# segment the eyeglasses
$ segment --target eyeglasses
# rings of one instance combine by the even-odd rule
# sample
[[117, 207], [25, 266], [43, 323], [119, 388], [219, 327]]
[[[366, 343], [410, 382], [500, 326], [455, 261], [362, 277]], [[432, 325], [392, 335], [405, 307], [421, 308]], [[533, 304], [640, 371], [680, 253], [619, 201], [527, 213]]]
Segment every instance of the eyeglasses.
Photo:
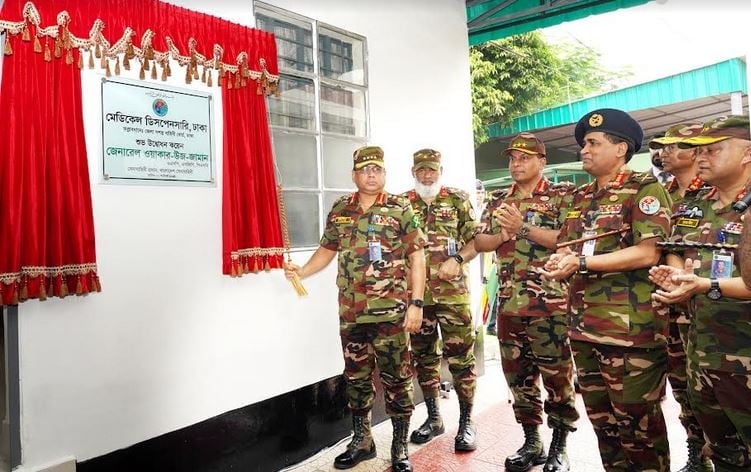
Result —
[[358, 174], [363, 175], [369, 175], [371, 174], [376, 175], [380, 175], [384, 173], [384, 168], [374, 165], [370, 165], [365, 167], [355, 170]]

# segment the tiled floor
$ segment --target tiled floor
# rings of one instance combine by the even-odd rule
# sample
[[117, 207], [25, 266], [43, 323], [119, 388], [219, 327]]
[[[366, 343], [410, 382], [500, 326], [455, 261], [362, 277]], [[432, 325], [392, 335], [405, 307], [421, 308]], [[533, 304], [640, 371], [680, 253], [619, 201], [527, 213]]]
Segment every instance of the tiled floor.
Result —
[[[478, 433], [478, 449], [472, 453], [454, 454], [453, 439], [458, 422], [458, 403], [452, 390], [450, 399], [441, 399], [440, 406], [447, 432], [424, 446], [409, 445], [411, 463], [415, 472], [476, 472], [504, 470], [503, 464], [506, 456], [515, 452], [524, 440], [521, 428], [515, 421], [506, 384], [501, 372], [497, 342], [486, 338], [486, 374], [478, 379], [474, 418]], [[583, 403], [578, 395], [577, 406], [581, 416], [577, 431], [568, 437], [568, 450], [572, 472], [593, 472], [602, 471], [595, 435], [586, 416]], [[678, 420], [679, 407], [668, 391], [663, 407], [668, 424], [671, 453], [672, 470], [679, 470], [686, 462], [685, 433]], [[378, 453], [377, 458], [362, 463], [350, 470], [357, 472], [382, 472], [390, 469], [391, 423], [387, 421], [374, 427], [373, 432]], [[285, 470], [298, 472], [325, 472], [334, 471], [332, 459], [345, 450], [348, 438], [341, 443], [320, 453], [306, 461]], [[412, 430], [426, 419], [425, 406], [421, 404], [416, 409], [411, 421]], [[546, 445], [550, 444], [551, 432], [546, 426], [540, 429]], [[539, 472], [543, 468], [539, 466], [530, 470]]]

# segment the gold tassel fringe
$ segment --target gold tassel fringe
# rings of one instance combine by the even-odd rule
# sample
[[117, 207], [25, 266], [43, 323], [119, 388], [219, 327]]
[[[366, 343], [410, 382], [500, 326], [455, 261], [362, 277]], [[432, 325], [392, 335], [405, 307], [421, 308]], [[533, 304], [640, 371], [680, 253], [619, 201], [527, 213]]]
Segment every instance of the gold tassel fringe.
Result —
[[28, 42], [32, 39], [30, 39], [30, 34], [28, 26], [28, 23], [25, 23], [23, 29], [22, 36], [22, 40], [26, 42]]
[[102, 57], [100, 44], [97, 43], [95, 47], [95, 55], [97, 59], [100, 59]]
[[151, 68], [151, 78], [152, 80], [156, 80], [157, 78], [157, 69], [156, 64], [155, 62]]
[[212, 87], [213, 86], [212, 75], [213, 77], [213, 72], [209, 71], [208, 74], [207, 81], [207, 85], [208, 87]]
[[39, 37], [35, 35], [34, 39], [34, 43], [33, 48], [35, 53], [41, 53], [42, 51], [41, 43], [40, 42]]
[[89, 52], [88, 67], [89, 69], [93, 69], [95, 67], [93, 51], [90, 49], [89, 48]]
[[13, 51], [11, 47], [9, 38], [6, 38], [4, 50], [4, 54], [7, 56], [9, 56], [13, 54]]
[[70, 49], [68, 49], [66, 53], [66, 64], [68, 65], [72, 65], [73, 63], [73, 57], [72, 50]]
[[111, 77], [111, 73], [110, 69], [109, 60], [103, 58], [103, 60], [105, 63], [105, 74], [107, 78]]
[[83, 62], [83, 54], [79, 49], [78, 64], [77, 63], [79, 70], [82, 70], [84, 65]]
[[121, 72], [120, 65], [120, 60], [119, 56], [116, 56], [116, 64], [114, 70], [115, 75], [119, 76]]
[[46, 62], [50, 62], [51, 60], [51, 50], [50, 52], [48, 41], [45, 41], [44, 54], [44, 59]]

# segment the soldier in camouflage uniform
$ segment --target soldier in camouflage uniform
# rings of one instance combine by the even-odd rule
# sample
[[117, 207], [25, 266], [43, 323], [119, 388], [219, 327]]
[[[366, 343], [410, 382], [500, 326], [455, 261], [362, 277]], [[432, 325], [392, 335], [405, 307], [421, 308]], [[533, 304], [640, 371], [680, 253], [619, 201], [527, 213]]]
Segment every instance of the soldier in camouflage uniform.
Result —
[[[718, 247], [689, 247], [681, 251], [676, 247], [668, 256], [668, 264], [678, 271], [682, 270], [703, 282], [687, 288], [679, 288], [671, 296], [661, 289], [656, 292], [656, 299], [665, 302], [689, 301], [690, 326], [688, 336], [688, 392], [692, 407], [708, 441], [716, 471], [751, 470], [751, 303], [740, 298], [751, 299], [751, 293], [743, 286], [734, 249]], [[751, 139], [748, 116], [724, 116], [706, 123], [700, 135], [682, 141], [681, 145], [698, 146], [699, 177], [713, 186], [686, 200], [675, 215], [672, 240], [678, 242], [738, 244], [744, 224], [739, 213], [732, 210], [732, 204], [744, 196], [751, 173]], [[657, 276], [662, 268], [652, 270], [654, 280], [668, 290], [675, 289]], [[716, 270], [721, 265], [727, 267], [726, 271]]]
[[430, 149], [422, 149], [414, 153], [413, 174], [416, 188], [402, 195], [408, 199], [428, 240], [425, 249], [427, 274], [422, 326], [419, 331], [411, 335], [411, 343], [418, 380], [424, 396], [428, 412], [427, 420], [411, 434], [411, 441], [418, 444], [426, 443], [445, 430], [438, 406], [441, 357], [438, 332], [439, 325], [443, 347], [443, 356], [452, 375], [460, 406], [460, 421], [454, 445], [456, 451], [473, 451], [476, 447], [476, 431], [470, 420], [476, 382], [475, 359], [473, 351], [475, 336], [469, 302], [466, 268], [463, 264], [477, 255], [472, 239], [476, 227], [472, 205], [468, 194], [460, 190], [442, 186], [439, 181], [442, 173], [440, 152]]
[[[667, 343], [668, 353], [668, 377], [672, 392], [681, 409], [679, 418], [687, 433], [688, 453], [688, 463], [678, 472], [711, 472], [712, 466], [708, 458], [702, 453], [705, 442], [703, 432], [691, 408], [687, 393], [687, 376], [686, 349], [689, 321], [685, 305], [670, 305], [669, 310], [669, 331]], [[700, 121], [676, 124], [667, 129], [663, 137], [655, 138], [649, 144], [650, 149], [662, 149], [662, 161], [665, 171], [670, 172], [673, 176], [664, 184], [672, 200], [671, 214], [675, 215], [683, 204], [684, 198], [691, 198], [706, 186], [697, 173], [696, 148], [682, 149], [677, 146], [682, 140], [698, 135], [704, 126]]]
[[[523, 426], [526, 441], [515, 454], [506, 458], [505, 469], [514, 472], [526, 471], [534, 465], [545, 463], [544, 472], [567, 471], [569, 467], [565, 444], [567, 433], [574, 431], [577, 418], [572, 378], [573, 366], [567, 328], [566, 297], [560, 281], [543, 280], [538, 271], [556, 248], [556, 242], [573, 186], [569, 183], [553, 184], [542, 175], [546, 161], [545, 146], [533, 133], [522, 133], [514, 138], [503, 154], [509, 157], [509, 167], [514, 183], [508, 191], [502, 190], [493, 192], [481, 220], [481, 226], [476, 237], [476, 245], [479, 250], [496, 252], [499, 291], [498, 332], [503, 370], [508, 384], [513, 394], [516, 421]], [[547, 393], [544, 410], [548, 415], [548, 426], [554, 429], [550, 452], [547, 457], [537, 428], [542, 422], [543, 403], [538, 383], [540, 376]]]
[[[651, 295], [653, 286], [648, 277], [648, 270], [659, 261], [661, 253], [655, 242], [668, 239], [670, 198], [652, 173], [635, 173], [626, 165], [634, 153], [640, 149], [643, 137], [641, 126], [625, 112], [613, 109], [600, 109], [586, 114], [576, 125], [575, 138], [581, 147], [582, 168], [594, 177], [594, 181], [577, 189], [566, 215], [558, 243], [573, 242], [571, 246], [561, 247], [545, 266], [547, 276], [559, 280], [571, 278], [569, 291], [570, 337], [580, 388], [589, 418], [597, 435], [602, 462], [607, 471], [669, 471], [669, 450], [666, 427], [660, 404], [666, 375], [667, 355], [666, 348], [667, 312], [653, 310]], [[573, 241], [591, 237], [588, 241]]]
[[326, 267], [338, 253], [338, 273], [340, 332], [344, 357], [349, 407], [352, 412], [354, 435], [345, 452], [335, 458], [334, 466], [339, 469], [351, 468], [363, 460], [376, 457], [375, 444], [371, 435], [369, 414], [374, 400], [373, 371], [378, 366], [383, 387], [387, 414], [391, 417], [394, 432], [391, 450], [392, 469], [396, 472], [412, 471], [407, 452], [407, 438], [410, 417], [414, 406], [408, 332], [416, 332], [422, 321], [422, 299], [408, 300], [408, 284], [407, 275], [409, 267], [409, 287], [416, 293], [423, 293], [425, 280], [424, 251], [425, 237], [407, 199], [384, 193], [385, 175], [383, 152], [380, 147], [368, 146], [355, 151], [352, 177], [358, 191], [337, 200], [329, 213], [319, 247], [303, 267], [286, 263], [285, 270], [288, 279], [296, 274], [302, 278], [312, 275]]

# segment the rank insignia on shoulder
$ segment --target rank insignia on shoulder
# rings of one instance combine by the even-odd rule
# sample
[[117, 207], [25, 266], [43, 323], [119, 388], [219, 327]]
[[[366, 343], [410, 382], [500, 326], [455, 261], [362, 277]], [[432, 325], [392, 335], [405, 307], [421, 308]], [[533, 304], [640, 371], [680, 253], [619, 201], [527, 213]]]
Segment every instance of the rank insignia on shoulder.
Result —
[[577, 211], [579, 210], [575, 211], [568, 211], [566, 215], [566, 219], [568, 219], [579, 218], [581, 215], [581, 211]]
[[353, 223], [353, 219], [351, 217], [339, 216], [334, 218], [334, 223], [337, 224], [351, 224]]

